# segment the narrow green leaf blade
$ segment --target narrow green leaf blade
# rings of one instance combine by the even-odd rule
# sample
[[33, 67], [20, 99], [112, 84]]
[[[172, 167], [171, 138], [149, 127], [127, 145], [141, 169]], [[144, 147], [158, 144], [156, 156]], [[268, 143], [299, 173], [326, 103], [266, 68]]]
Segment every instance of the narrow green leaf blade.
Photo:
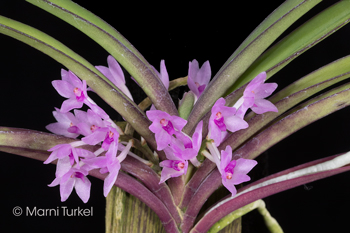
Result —
[[276, 40], [278, 36], [282, 34], [285, 30], [299, 18], [318, 3], [321, 1], [319, 0], [313, 0], [309, 1], [303, 1], [302, 3], [298, 4], [269, 27], [258, 36], [246, 47], [218, 73], [215, 76], [196, 103], [188, 119], [188, 124], [183, 128], [184, 132], [188, 134], [193, 129], [196, 124], [213, 105], [215, 101], [225, 94], [225, 93], [256, 59]]
[[164, 111], [172, 115], [178, 115], [176, 107], [164, 85], [145, 58], [116, 30], [101, 19], [84, 8], [71, 1], [53, 0], [26, 0], [29, 2], [43, 9], [65, 21], [80, 30], [100, 45], [114, 57], [131, 75], [145, 92], [157, 109]]
[[269, 78], [291, 62], [296, 58], [309, 49], [338, 30], [349, 22], [350, 18], [350, 1], [341, 1], [323, 11], [295, 30], [259, 57], [239, 79], [235, 83], [229, 90], [228, 93], [240, 87], [251, 80], [262, 71], [266, 71]]
[[230, 62], [232, 60], [245, 48], [255, 39], [262, 33], [277, 21], [285, 15], [295, 7], [304, 2], [304, 0], [288, 0], [284, 2], [275, 10], [261, 23], [258, 26], [243, 42], [230, 57], [225, 63], [222, 67], [218, 73], [220, 73]]

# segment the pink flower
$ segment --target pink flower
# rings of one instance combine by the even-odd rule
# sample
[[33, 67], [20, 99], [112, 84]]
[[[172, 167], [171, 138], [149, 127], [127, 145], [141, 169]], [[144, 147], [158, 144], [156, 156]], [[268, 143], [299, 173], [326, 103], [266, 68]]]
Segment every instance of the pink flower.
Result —
[[198, 167], [200, 164], [196, 157], [197, 156], [201, 146], [202, 140], [202, 133], [203, 121], [200, 121], [197, 125], [194, 133], [192, 137], [192, 138], [182, 132], [176, 131], [175, 133], [176, 139], [172, 141], [171, 147], [176, 150], [181, 154], [180, 158], [182, 158], [186, 160], [190, 160], [192, 164]]
[[77, 125], [81, 134], [85, 136], [87, 136], [95, 132], [97, 129], [108, 126], [108, 123], [104, 122], [98, 114], [97, 114], [90, 109], [86, 112], [79, 110], [74, 110], [74, 115], [75, 113], [76, 118], [79, 122]]
[[266, 79], [266, 72], [262, 72], [253, 79], [247, 86], [243, 94], [243, 99], [244, 101], [241, 107], [237, 110], [237, 115], [243, 118], [246, 112], [249, 108], [257, 114], [261, 114], [270, 111], [274, 112], [278, 112], [276, 106], [269, 101], [264, 99], [265, 98], [271, 95], [273, 91], [277, 88], [277, 83], [264, 83]]
[[125, 84], [125, 79], [124, 74], [120, 66], [113, 56], [109, 55], [107, 59], [108, 67], [102, 66], [94, 66], [105, 76], [117, 87], [127, 96], [132, 100], [133, 100], [132, 96], [129, 90]]
[[91, 152], [80, 148], [76, 148], [75, 149], [74, 144], [83, 144], [79, 141], [76, 142], [71, 144], [59, 144], [55, 146], [48, 150], [48, 151], [52, 152], [46, 161], [44, 161], [44, 165], [50, 163], [55, 160], [58, 159], [56, 172], [56, 176], [61, 176], [61, 174], [67, 172], [75, 163], [78, 169], [79, 167], [79, 161], [80, 163], [79, 157], [88, 158], [94, 157], [94, 154]]
[[170, 160], [165, 160], [160, 163], [159, 165], [163, 168], [161, 174], [161, 178], [159, 184], [164, 182], [168, 179], [172, 177], [177, 177], [187, 173], [188, 163], [188, 161], [182, 158], [182, 154], [180, 150], [172, 148], [173, 147], [168, 147], [164, 149], [165, 154], [166, 152], [166, 157]]
[[85, 80], [81, 81], [75, 74], [70, 71], [68, 72], [62, 69], [61, 72], [62, 80], [56, 80], [52, 81], [52, 84], [59, 94], [64, 97], [68, 99], [63, 102], [60, 110], [63, 114], [73, 109], [81, 108], [85, 104], [88, 106], [96, 113], [100, 116], [105, 119], [109, 119], [109, 116], [87, 96], [87, 85]]
[[110, 146], [112, 142], [114, 142], [118, 143], [119, 138], [119, 134], [115, 128], [111, 127], [103, 127], [97, 129], [91, 134], [83, 138], [82, 137], [82, 141], [90, 145], [95, 145], [98, 143], [102, 142], [102, 146], [101, 147], [106, 151], [108, 151]]
[[199, 65], [196, 59], [191, 62], [189, 62], [188, 81], [188, 86], [193, 93], [194, 93], [198, 99], [207, 86], [210, 80], [211, 74], [211, 70], [210, 66], [209, 61], [207, 61], [203, 64], [201, 68], [199, 70]]
[[77, 125], [80, 122], [76, 118], [71, 112], [63, 113], [57, 108], [54, 108], [57, 110], [52, 112], [57, 122], [53, 123], [50, 124], [46, 126], [46, 129], [58, 135], [61, 135], [72, 138], [76, 138], [80, 134]]
[[91, 183], [87, 177], [89, 169], [87, 165], [80, 167], [80, 169], [73, 167], [67, 172], [63, 175], [59, 177], [56, 177], [52, 183], [47, 186], [52, 187], [53, 187], [59, 184], [60, 185], [60, 189], [61, 201], [63, 202], [67, 200], [71, 193], [74, 187], [75, 188], [76, 192], [83, 202], [86, 203], [89, 199], [90, 195]]
[[211, 116], [209, 120], [209, 138], [214, 140], [216, 146], [219, 146], [222, 141], [227, 130], [234, 132], [248, 127], [248, 123], [236, 115], [236, 109], [232, 107], [226, 107], [224, 102], [226, 102], [224, 98], [219, 98], [216, 102], [212, 108], [211, 112]]
[[110, 144], [110, 148], [107, 152], [105, 156], [102, 156], [90, 159], [83, 160], [83, 162], [89, 165], [93, 168], [100, 168], [100, 173], [103, 174], [109, 172], [108, 176], [105, 178], [104, 183], [104, 196], [106, 197], [110, 191], [114, 184], [116, 180], [121, 166], [120, 164], [126, 157], [131, 147], [132, 143], [132, 141], [130, 141], [124, 149], [120, 154], [120, 155], [116, 157], [117, 152], [118, 148], [118, 143], [114, 141]]
[[157, 144], [157, 150], [162, 150], [168, 146], [172, 141], [174, 137], [171, 135], [174, 135], [176, 131], [181, 131], [184, 126], [186, 125], [187, 121], [179, 117], [175, 116], [171, 116], [167, 113], [159, 110], [150, 110], [146, 112], [147, 117], [152, 121], [152, 123], [149, 127], [150, 130], [154, 133], [155, 133], [155, 137]]
[[64, 113], [69, 111], [75, 108], [80, 108], [84, 105], [82, 104], [87, 101], [87, 87], [86, 82], [84, 79], [82, 83], [82, 81], [70, 71], [68, 72], [62, 69], [61, 72], [62, 80], [56, 80], [52, 81], [52, 84], [59, 94], [64, 97], [69, 99], [64, 101], [61, 107], [61, 111]]
[[223, 185], [231, 192], [233, 197], [237, 192], [237, 191], [234, 185], [238, 185], [239, 184], [250, 180], [250, 177], [246, 174], [258, 163], [254, 160], [246, 159], [241, 158], [237, 160], [232, 160], [232, 148], [229, 146], [227, 146], [226, 149], [221, 151], [221, 158], [220, 167], [218, 167], [220, 173], [221, 173]]

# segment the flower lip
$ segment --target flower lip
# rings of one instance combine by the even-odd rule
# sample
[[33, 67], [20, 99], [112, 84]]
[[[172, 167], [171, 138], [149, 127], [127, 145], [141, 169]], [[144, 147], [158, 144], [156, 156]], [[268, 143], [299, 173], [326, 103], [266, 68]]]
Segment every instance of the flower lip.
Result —
[[224, 122], [224, 117], [223, 117], [221, 112], [219, 112], [221, 111], [217, 112], [215, 116], [214, 123], [218, 126], [221, 131], [226, 131], [226, 126]]
[[180, 160], [166, 160], [162, 162], [162, 166], [165, 167], [171, 168], [177, 171], [181, 171], [182, 170], [185, 168], [185, 162]]
[[167, 126], [169, 121], [163, 118], [163, 119], [160, 120], [160, 124], [164, 127], [165, 126]]
[[77, 101], [83, 102], [85, 98], [85, 96], [82, 90], [77, 87], [76, 86], [73, 90], [74, 93], [76, 97]]
[[224, 170], [225, 171], [225, 175], [228, 180], [232, 179], [232, 177], [234, 173], [234, 169], [236, 165], [236, 160], [232, 160], [226, 167]]
[[161, 124], [163, 129], [169, 134], [171, 135], [175, 133], [175, 130], [171, 121], [167, 120], [163, 118], [163, 119], [160, 120], [160, 124]]
[[92, 125], [90, 128], [91, 132], [94, 132], [96, 129], [101, 128], [95, 125]]

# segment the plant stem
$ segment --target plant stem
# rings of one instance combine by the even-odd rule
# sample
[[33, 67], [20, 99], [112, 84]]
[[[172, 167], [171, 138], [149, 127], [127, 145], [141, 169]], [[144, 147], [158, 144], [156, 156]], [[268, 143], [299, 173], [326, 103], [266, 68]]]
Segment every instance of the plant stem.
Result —
[[[141, 200], [143, 202], [153, 210], [157, 214], [165, 229], [168, 232], [180, 233], [178, 229], [177, 225], [174, 219], [166, 207], [160, 199], [159, 199], [144, 186], [136, 180], [128, 175], [124, 173], [120, 172], [116, 181], [115, 185], [120, 188]], [[89, 174], [97, 178], [104, 180], [107, 174], [102, 174], [97, 170], [92, 170]]]
[[283, 231], [276, 220], [272, 217], [266, 208], [265, 203], [263, 200], [259, 199], [259, 200], [253, 202], [239, 209], [234, 211], [218, 221], [218, 222], [213, 225], [208, 232], [209, 233], [215, 233], [226, 227], [228, 225], [235, 220], [255, 209], [257, 209], [264, 219], [266, 224], [269, 229], [271, 233], [283, 233]]
[[180, 224], [182, 218], [177, 210], [172, 194], [169, 189], [167, 185], [163, 183], [159, 184], [160, 177], [150, 168], [138, 160], [128, 157], [121, 163], [121, 169], [129, 173], [142, 181], [147, 188], [162, 201], [169, 211], [175, 220], [177, 224]]
[[185, 232], [189, 232], [190, 229], [195, 221], [196, 218], [199, 212], [203, 205], [211, 194], [214, 192], [221, 183], [221, 175], [218, 170], [214, 170], [200, 186], [194, 194], [191, 199], [185, 212], [183, 221], [181, 227], [182, 231]]

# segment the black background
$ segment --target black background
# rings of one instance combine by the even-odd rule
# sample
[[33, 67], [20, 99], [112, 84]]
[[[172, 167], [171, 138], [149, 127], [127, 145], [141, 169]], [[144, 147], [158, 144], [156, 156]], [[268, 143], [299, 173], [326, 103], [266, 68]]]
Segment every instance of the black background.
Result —
[[[188, 62], [197, 59], [200, 64], [209, 59], [213, 76], [226, 60], [257, 25], [276, 8], [280, 5], [282, 1], [243, 1], [225, 4], [213, 2], [207, 4], [203, 2], [195, 7], [177, 2], [163, 3], [138, 2], [120, 2], [100, 0], [101, 1], [75, 1], [109, 23], [128, 39], [144, 56], [149, 62], [159, 70], [160, 59], [164, 59], [171, 79], [187, 76]], [[84, 232], [104, 232], [104, 221], [105, 201], [102, 190], [102, 181], [91, 178], [92, 190], [89, 202], [85, 204], [78, 198], [74, 191], [66, 202], [60, 203], [59, 187], [50, 188], [46, 186], [54, 179], [55, 167], [41, 162], [1, 152], [1, 178], [0, 215], [1, 229], [11, 228], [11, 232]], [[51, 81], [60, 79], [60, 69], [64, 67], [46, 55], [10, 37], [0, 35], [1, 52], [0, 57], [1, 72], [0, 81], [0, 125], [46, 131], [45, 126], [55, 121], [52, 115], [53, 107], [60, 107], [63, 100], [52, 87]], [[286, 232], [340, 232], [347, 227], [350, 187], [349, 174], [345, 173], [336, 176], [301, 186], [265, 199], [269, 210]], [[348, 121], [350, 110], [346, 108], [301, 130], [274, 146], [259, 157], [258, 168], [251, 175], [253, 180], [299, 164], [349, 150], [350, 146], [348, 142], [350, 125]], [[108, 53], [79, 31], [64, 22], [27, 2], [26, 1], [1, 1], [0, 6], [0, 14], [12, 18], [41, 30], [59, 40], [89, 61], [92, 65], [105, 65]], [[298, 58], [270, 79], [270, 82], [278, 82], [280, 88], [318, 68], [350, 53], [350, 25], [347, 25], [331, 36]], [[94, 208], [94, 215], [90, 217], [13, 217], [12, 210], [15, 206], [46, 209], [64, 206], [71, 208]], [[244, 218], [243, 232], [266, 232], [257, 213], [253, 211]], [[321, 3], [295, 23], [287, 33], [322, 10], [336, 2], [328, 0]], [[120, 117], [101, 103], [114, 120]], [[138, 92], [134, 96], [136, 102], [142, 101], [144, 95]], [[137, 87], [128, 79], [127, 84], [133, 93]], [[186, 90], [170, 92], [175, 99]], [[91, 97], [100, 104], [95, 95]]]

